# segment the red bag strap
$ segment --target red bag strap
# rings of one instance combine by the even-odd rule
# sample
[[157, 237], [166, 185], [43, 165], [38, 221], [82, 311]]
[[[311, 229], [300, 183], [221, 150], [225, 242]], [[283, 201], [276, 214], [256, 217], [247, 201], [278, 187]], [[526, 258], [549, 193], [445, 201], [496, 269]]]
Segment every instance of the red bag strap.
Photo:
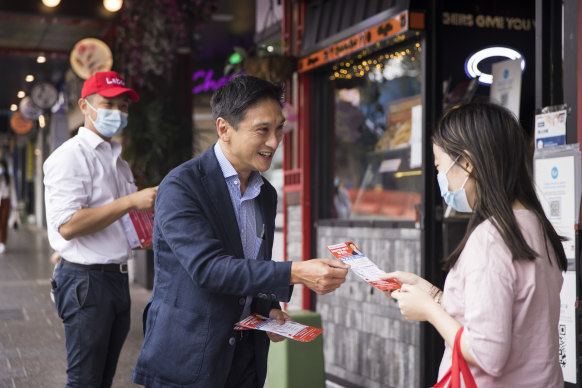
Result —
[[452, 364], [441, 380], [434, 385], [434, 388], [461, 388], [461, 384], [460, 377], [462, 373], [466, 388], [477, 388], [475, 381], [465, 359], [462, 355], [461, 346], [461, 336], [463, 331], [463, 327], [461, 327], [456, 334], [453, 349], [452, 360]]

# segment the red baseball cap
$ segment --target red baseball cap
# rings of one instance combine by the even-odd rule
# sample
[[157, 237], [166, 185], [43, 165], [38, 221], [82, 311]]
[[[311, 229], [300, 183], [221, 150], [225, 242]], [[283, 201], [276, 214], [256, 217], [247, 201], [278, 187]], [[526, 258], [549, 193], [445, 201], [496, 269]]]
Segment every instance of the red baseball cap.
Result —
[[139, 101], [139, 96], [133, 89], [127, 88], [126, 89], [124, 80], [114, 71], [108, 71], [106, 72], [97, 72], [85, 81], [82, 89], [82, 93], [81, 97], [84, 98], [92, 94], [97, 93], [104, 97], [115, 97], [126, 92], [130, 99], [135, 102]]

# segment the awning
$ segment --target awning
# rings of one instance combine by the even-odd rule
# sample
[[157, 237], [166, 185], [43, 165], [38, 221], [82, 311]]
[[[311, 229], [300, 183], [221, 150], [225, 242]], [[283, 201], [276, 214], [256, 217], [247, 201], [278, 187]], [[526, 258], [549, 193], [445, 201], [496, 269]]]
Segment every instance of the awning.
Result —
[[298, 68], [300, 73], [340, 58], [388, 38], [396, 36], [414, 29], [424, 29], [424, 13], [410, 11], [411, 0], [314, 0], [307, 5], [302, 46]]

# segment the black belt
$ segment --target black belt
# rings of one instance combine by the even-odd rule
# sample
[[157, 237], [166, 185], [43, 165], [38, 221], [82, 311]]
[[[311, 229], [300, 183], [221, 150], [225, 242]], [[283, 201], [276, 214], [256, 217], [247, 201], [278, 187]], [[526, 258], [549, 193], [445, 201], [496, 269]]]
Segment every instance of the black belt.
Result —
[[70, 262], [63, 258], [61, 258], [62, 265], [67, 265], [77, 267], [93, 270], [99, 270], [124, 274], [128, 274], [128, 268], [127, 263], [119, 264], [82, 264]]

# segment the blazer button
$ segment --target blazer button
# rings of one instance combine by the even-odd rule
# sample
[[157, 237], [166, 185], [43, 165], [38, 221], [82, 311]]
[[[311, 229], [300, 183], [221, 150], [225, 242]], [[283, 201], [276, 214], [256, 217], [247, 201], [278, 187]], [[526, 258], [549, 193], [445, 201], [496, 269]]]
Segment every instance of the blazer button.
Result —
[[239, 300], [239, 305], [244, 306], [245, 302], [246, 302], [246, 298], [245, 297], [241, 297]]
[[276, 294], [271, 294], [270, 296], [272, 300], [276, 300], [277, 298]]
[[257, 296], [258, 297], [262, 299], [266, 299], [268, 298], [266, 294], [262, 293], [258, 293]]
[[230, 346], [234, 346], [236, 342], [235, 338], [234, 337], [230, 337], [228, 341], [228, 342]]

